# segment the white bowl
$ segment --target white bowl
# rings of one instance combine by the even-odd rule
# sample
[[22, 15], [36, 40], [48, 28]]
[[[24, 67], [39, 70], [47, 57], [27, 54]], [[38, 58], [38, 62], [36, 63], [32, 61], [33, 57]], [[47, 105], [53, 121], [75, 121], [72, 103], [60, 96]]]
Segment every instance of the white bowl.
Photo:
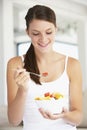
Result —
[[44, 108], [42, 109], [47, 110], [54, 114], [61, 113], [64, 105], [64, 100], [65, 99], [61, 98], [57, 100], [53, 99], [49, 100], [36, 100], [36, 101], [38, 108]]

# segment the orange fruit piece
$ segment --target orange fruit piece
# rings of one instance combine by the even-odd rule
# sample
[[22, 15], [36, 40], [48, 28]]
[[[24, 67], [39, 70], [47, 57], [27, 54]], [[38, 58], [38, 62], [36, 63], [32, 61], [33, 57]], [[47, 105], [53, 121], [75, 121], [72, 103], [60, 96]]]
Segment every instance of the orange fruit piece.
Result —
[[42, 76], [45, 76], [43, 77], [48, 76], [48, 72], [44, 72], [43, 74], [42, 72]]

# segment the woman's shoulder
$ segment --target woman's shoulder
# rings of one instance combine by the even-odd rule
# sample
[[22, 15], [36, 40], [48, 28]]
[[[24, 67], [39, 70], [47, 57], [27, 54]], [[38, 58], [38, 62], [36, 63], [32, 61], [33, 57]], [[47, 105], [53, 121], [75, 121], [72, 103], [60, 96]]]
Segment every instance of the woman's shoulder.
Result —
[[75, 67], [73, 66], [77, 66], [80, 65], [80, 61], [77, 59], [73, 57], [68, 56], [68, 61], [69, 65]]
[[9, 64], [18, 63], [21, 61], [21, 56], [16, 56], [11, 58], [8, 60], [8, 62]]
[[10, 58], [8, 61], [7, 66], [14, 68], [19, 66], [23, 66], [22, 60], [21, 56], [17, 56]]
[[75, 58], [71, 57], [69, 57], [68, 60], [67, 69], [68, 67], [68, 73], [71, 74], [75, 75], [76, 73], [80, 73], [81, 71], [81, 65], [79, 60]]
[[68, 55], [56, 52], [58, 58], [61, 59], [65, 59], [63, 60], [67, 59], [68, 63], [68, 65], [72, 66], [75, 65], [79, 65], [80, 63], [81, 62], [77, 59]]

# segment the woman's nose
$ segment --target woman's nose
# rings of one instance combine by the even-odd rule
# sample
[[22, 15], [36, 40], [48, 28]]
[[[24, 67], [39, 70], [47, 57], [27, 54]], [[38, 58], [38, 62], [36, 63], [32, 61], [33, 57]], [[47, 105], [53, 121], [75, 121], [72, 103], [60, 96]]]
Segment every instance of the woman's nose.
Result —
[[40, 40], [43, 42], [46, 42], [47, 40], [47, 38], [44, 34], [40, 36]]

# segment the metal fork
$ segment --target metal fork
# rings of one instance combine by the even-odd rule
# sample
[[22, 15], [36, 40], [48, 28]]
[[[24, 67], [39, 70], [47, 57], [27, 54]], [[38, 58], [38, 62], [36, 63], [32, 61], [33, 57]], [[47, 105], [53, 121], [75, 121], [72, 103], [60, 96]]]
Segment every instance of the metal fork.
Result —
[[39, 77], [44, 76], [41, 74], [37, 74], [33, 72], [27, 72], [30, 74], [35, 75]]
[[29, 72], [29, 74], [31, 74], [35, 75], [39, 77], [45, 77], [49, 75], [47, 74], [49, 73], [45, 72], [41, 74], [37, 74], [33, 72]]
[[[43, 74], [39, 74], [32, 72], [27, 72], [30, 74], [35, 75], [39, 77], [45, 77], [49, 74], [47, 72], [41, 73]], [[15, 70], [17, 69], [12, 69]]]

